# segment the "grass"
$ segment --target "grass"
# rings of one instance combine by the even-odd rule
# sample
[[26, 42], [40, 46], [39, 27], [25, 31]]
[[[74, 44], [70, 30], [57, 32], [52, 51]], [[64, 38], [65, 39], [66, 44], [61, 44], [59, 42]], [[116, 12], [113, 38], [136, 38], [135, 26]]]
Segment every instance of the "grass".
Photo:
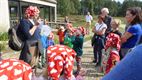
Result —
[[[86, 23], [85, 20], [85, 16], [83, 15], [71, 15], [69, 16], [68, 16], [74, 27], [83, 26], [84, 28]], [[124, 32], [124, 28], [126, 23], [124, 18], [122, 17], [113, 17], [116, 19], [121, 21], [120, 28], [118, 29], [122, 32]], [[97, 21], [97, 16], [93, 16], [93, 20], [91, 26], [91, 27], [95, 27], [94, 26]], [[58, 18], [59, 20], [64, 21], [64, 17], [58, 16]]]

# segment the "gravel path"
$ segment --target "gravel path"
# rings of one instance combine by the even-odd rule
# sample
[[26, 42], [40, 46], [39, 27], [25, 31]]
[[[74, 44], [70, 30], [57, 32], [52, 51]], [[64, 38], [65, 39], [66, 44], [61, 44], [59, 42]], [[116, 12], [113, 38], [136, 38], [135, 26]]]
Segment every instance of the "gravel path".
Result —
[[[102, 73], [98, 73], [97, 68], [96, 68], [94, 63], [92, 63], [93, 57], [93, 48], [91, 46], [91, 41], [87, 41], [85, 42], [84, 43], [83, 51], [82, 62], [82, 66], [87, 72], [87, 74], [85, 76], [85, 80], [100, 80], [100, 78], [101, 78], [103, 74]], [[17, 58], [18, 60], [19, 54], [21, 52], [16, 52], [8, 48], [7, 47], [7, 51], [5, 52], [3, 52], [2, 57], [3, 59], [12, 58]], [[42, 70], [38, 69], [38, 73], [39, 71], [41, 73]], [[75, 69], [73, 70], [76, 70], [76, 66], [74, 67]]]

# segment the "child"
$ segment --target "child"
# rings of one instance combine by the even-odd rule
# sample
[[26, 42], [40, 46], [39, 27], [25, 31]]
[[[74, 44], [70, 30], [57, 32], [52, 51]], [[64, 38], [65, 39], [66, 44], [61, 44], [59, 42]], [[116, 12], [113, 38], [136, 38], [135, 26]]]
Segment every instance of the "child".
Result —
[[76, 77], [78, 75], [81, 69], [81, 57], [83, 53], [83, 49], [82, 51], [83, 46], [84, 36], [82, 35], [82, 31], [80, 29], [76, 29], [75, 34], [75, 40], [73, 42], [73, 46], [74, 44], [73, 48], [77, 54], [76, 56], [77, 68]]
[[0, 61], [0, 80], [31, 80], [32, 76], [32, 69], [30, 65], [25, 62], [21, 60], [15, 59], [7, 59]]
[[73, 48], [73, 43], [72, 43], [74, 39], [73, 33], [70, 31], [68, 31], [65, 36], [64, 41], [64, 45], [66, 45], [70, 47], [71, 48]]
[[114, 18], [111, 22], [112, 31], [108, 34], [105, 47], [106, 55], [107, 55], [106, 58], [107, 56], [106, 61], [107, 61], [106, 63], [104, 59], [103, 62], [104, 62], [106, 67], [105, 72], [106, 73], [107, 73], [115, 66], [118, 61], [119, 63], [120, 57], [119, 58], [120, 44], [120, 38], [121, 34], [119, 30], [118, 29], [119, 25], [119, 21], [118, 23]]
[[42, 54], [41, 55], [41, 64], [39, 66], [40, 68], [44, 67], [46, 60], [46, 50], [50, 45], [54, 45], [54, 39], [53, 41], [54, 36], [52, 32], [52, 30], [47, 24], [46, 22], [46, 25], [42, 25], [41, 30], [41, 40], [43, 48], [44, 49]]
[[47, 45], [48, 43], [47, 48], [52, 45], [54, 45], [54, 36], [53, 32], [50, 32], [49, 37], [48, 35]]
[[64, 34], [65, 28], [62, 26], [61, 26], [58, 31], [57, 34], [59, 36], [59, 40], [60, 44], [63, 44], [64, 40], [64, 38], [65, 32]]
[[114, 33], [120, 36], [120, 38], [122, 34], [119, 30], [120, 21], [115, 19], [112, 19], [111, 23], [112, 31], [111, 29], [110, 33]]
[[71, 76], [73, 76], [72, 71], [73, 73], [74, 59], [76, 55], [76, 52], [72, 49], [66, 46], [62, 45], [54, 45], [56, 46], [52, 46], [48, 47], [47, 52], [47, 60], [48, 66], [47, 64], [48, 68], [47, 69], [48, 73], [48, 77], [49, 77], [53, 80], [59, 80], [59, 78], [61, 75], [62, 71], [65, 73], [63, 74], [65, 79], [63, 80], [72, 80], [73, 77]]
[[116, 63], [120, 61], [119, 53], [120, 47], [120, 39], [119, 35], [113, 33], [109, 33], [107, 37], [105, 48], [106, 53], [108, 57], [107, 61], [105, 65], [106, 65], [105, 73], [107, 74], [116, 64]]

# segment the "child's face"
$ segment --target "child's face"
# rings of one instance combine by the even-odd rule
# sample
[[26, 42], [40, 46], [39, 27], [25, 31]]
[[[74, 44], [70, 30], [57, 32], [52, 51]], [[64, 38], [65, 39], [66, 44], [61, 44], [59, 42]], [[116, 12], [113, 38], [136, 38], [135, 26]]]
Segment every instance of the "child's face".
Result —
[[111, 27], [114, 29], [118, 28], [118, 26], [114, 20], [112, 20], [111, 23]]
[[71, 32], [69, 32], [69, 36], [72, 36], [74, 34]]
[[81, 35], [81, 32], [78, 28], [75, 33], [77, 34], [75, 35]]
[[59, 29], [60, 31], [64, 31], [65, 30], [64, 27], [60, 27]]

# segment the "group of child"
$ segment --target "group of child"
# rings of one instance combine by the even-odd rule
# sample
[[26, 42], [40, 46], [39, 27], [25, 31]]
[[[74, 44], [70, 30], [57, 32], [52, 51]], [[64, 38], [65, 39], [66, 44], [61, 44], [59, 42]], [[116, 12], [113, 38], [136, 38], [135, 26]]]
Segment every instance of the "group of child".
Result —
[[[76, 53], [75, 59], [77, 64], [77, 71], [75, 72], [76, 76], [80, 73], [81, 69], [81, 57], [83, 53], [82, 47], [83, 48], [84, 37], [86, 33], [86, 31], [84, 27], [82, 27], [74, 28], [71, 23], [67, 23], [66, 27], [61, 26], [58, 31], [57, 34], [59, 37], [59, 42], [61, 45], [65, 45], [73, 49]], [[72, 66], [74, 66], [73, 64]]]
[[[94, 63], [95, 62], [97, 63], [97, 67], [99, 65], [100, 67], [100, 64], [102, 69], [103, 67], [103, 69], [105, 73], [105, 74], [109, 72], [116, 64], [116, 63], [120, 61], [119, 50], [120, 52], [120, 41], [121, 33], [118, 29], [119, 27], [120, 21], [118, 21], [114, 19], [112, 19], [111, 24], [112, 29], [108, 35], [106, 36], [100, 36], [102, 33], [102, 35], [106, 33], [104, 31], [103, 33], [103, 29], [106, 29], [107, 27], [104, 23], [99, 25], [99, 23], [98, 24], [99, 26], [98, 29], [96, 29], [92, 29], [95, 31], [93, 32], [97, 32], [97, 31], [98, 30], [98, 32], [99, 33], [94, 33], [98, 36], [95, 37], [100, 40], [95, 40], [96, 43], [94, 44], [93, 45], [96, 50], [94, 50], [94, 54], [96, 53], [98, 52], [98, 55], [95, 55], [94, 55], [95, 59]], [[83, 53], [82, 48], [83, 46], [84, 36], [86, 33], [84, 28], [82, 27], [75, 28], [71, 25], [73, 24], [67, 23], [66, 27], [61, 26], [58, 30], [57, 34], [59, 37], [59, 42], [61, 45], [65, 45], [73, 49], [76, 53], [76, 57], [75, 57], [77, 65], [77, 69], [76, 74], [80, 74], [79, 73], [81, 69], [81, 57]], [[102, 21], [104, 20], [99, 15], [99, 20]], [[100, 59], [98, 60], [97, 61], [98, 56], [99, 55], [100, 55]], [[105, 52], [102, 52], [104, 48]], [[99, 32], [99, 30], [100, 30], [102, 32]], [[104, 39], [104, 43], [103, 41], [102, 39]], [[98, 41], [98, 45], [96, 45], [97, 43]], [[102, 29], [102, 30], [101, 30], [99, 29]], [[100, 51], [99, 49], [100, 47]], [[103, 45], [100, 45], [101, 44]]]

